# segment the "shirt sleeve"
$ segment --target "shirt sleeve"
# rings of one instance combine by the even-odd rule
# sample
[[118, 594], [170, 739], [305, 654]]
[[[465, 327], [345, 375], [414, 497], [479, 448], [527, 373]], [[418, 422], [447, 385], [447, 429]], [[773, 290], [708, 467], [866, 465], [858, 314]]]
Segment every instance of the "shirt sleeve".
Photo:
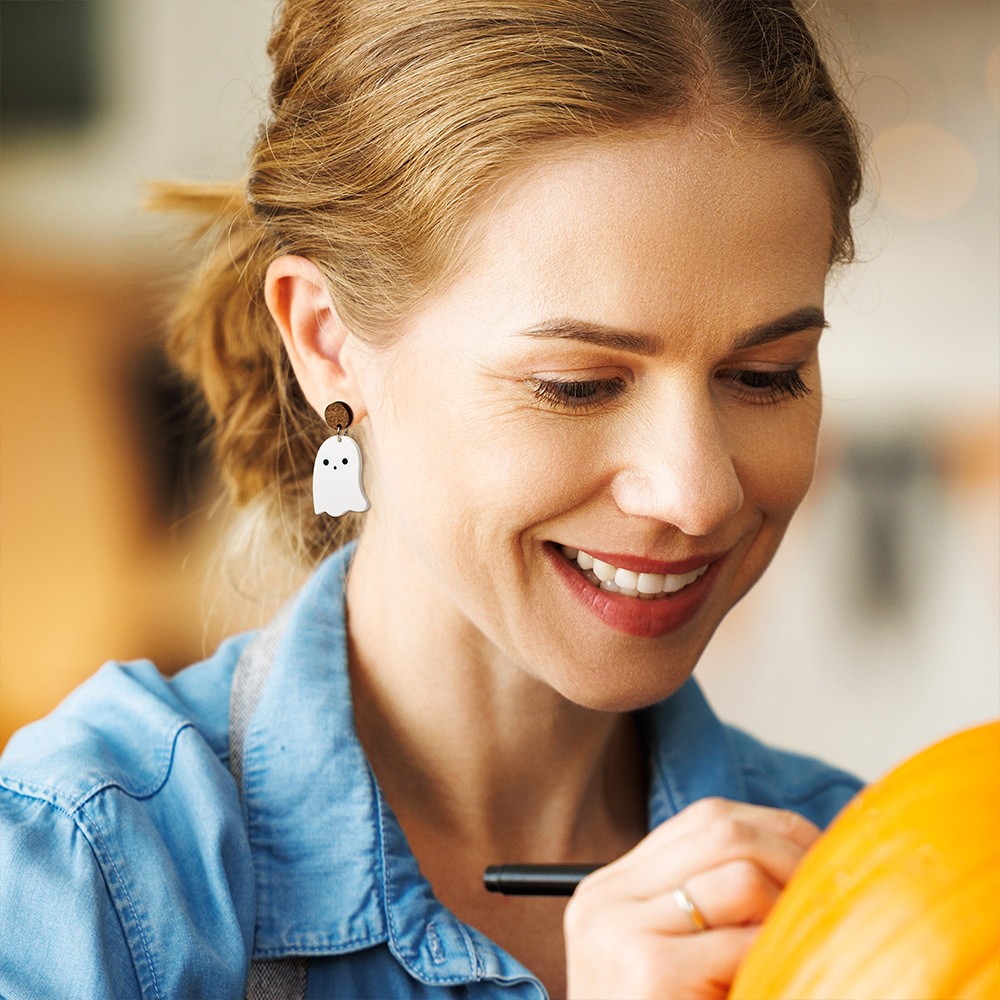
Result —
[[727, 726], [727, 735], [734, 753], [741, 763], [748, 792], [749, 802], [797, 811], [821, 828], [827, 827], [848, 802], [863, 788], [863, 782], [854, 775], [808, 756], [767, 746], [739, 729]]
[[0, 995], [7, 1000], [23, 1000], [107, 997], [125, 1000], [142, 996], [126, 937], [100, 868], [88, 840], [71, 816], [46, 800], [0, 787]]

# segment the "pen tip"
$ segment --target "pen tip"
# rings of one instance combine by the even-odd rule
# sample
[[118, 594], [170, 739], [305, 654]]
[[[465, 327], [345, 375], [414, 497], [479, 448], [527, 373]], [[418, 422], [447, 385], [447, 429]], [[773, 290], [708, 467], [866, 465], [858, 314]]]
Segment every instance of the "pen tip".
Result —
[[489, 866], [484, 870], [483, 877], [483, 885], [487, 891], [496, 892], [500, 891], [502, 883], [502, 874], [499, 866]]

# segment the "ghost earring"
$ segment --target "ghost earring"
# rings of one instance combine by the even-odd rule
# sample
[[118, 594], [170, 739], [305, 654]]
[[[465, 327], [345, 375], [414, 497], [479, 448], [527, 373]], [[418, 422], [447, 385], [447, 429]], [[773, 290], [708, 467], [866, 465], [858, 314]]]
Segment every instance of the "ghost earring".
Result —
[[353, 412], [346, 402], [338, 401], [327, 406], [324, 416], [327, 423], [335, 431], [335, 435], [328, 438], [320, 447], [314, 463], [313, 486], [314, 510], [316, 514], [325, 513], [338, 518], [349, 511], [363, 512], [369, 509], [370, 504], [364, 492], [362, 482], [362, 458], [358, 444], [344, 433], [353, 421]]

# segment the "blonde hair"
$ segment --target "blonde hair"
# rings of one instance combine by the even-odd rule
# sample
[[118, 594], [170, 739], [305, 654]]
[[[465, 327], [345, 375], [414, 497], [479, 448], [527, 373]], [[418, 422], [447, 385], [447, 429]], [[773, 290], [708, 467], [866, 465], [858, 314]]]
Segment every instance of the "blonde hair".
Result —
[[657, 120], [715, 121], [811, 149], [825, 169], [834, 221], [831, 263], [853, 259], [850, 211], [860, 194], [862, 173], [856, 122], [838, 94], [802, 15], [788, 0], [284, 0], [267, 50], [274, 68], [268, 117], [251, 152], [247, 182], [227, 188], [161, 185], [154, 198], [157, 206], [192, 211], [203, 217], [210, 248], [174, 311], [167, 348], [178, 367], [199, 386], [214, 422], [215, 454], [234, 502], [277, 529], [295, 560], [308, 567], [358, 532], [356, 522], [316, 518], [310, 501], [313, 458], [328, 430], [300, 393], [262, 294], [266, 267], [280, 253], [303, 255], [321, 267], [341, 316], [354, 333], [376, 344], [460, 265], [461, 236], [486, 191], [547, 144], [591, 137]]

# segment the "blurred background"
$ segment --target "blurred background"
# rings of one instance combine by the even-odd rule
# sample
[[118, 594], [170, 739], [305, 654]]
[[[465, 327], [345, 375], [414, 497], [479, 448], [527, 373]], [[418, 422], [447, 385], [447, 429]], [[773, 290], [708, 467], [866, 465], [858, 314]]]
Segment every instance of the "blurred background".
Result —
[[[269, 0], [0, 0], [0, 748], [15, 728], [47, 712], [107, 659], [151, 658], [167, 673], [207, 655], [223, 635], [258, 625], [269, 610], [268, 601], [251, 601], [217, 555], [227, 516], [202, 445], [204, 432], [163, 360], [158, 339], [173, 282], [193, 262], [177, 226], [140, 211], [141, 183], [158, 177], [225, 180], [238, 175], [261, 116], [268, 84], [264, 45], [273, 12]], [[1000, 16], [993, 0], [828, 0], [816, 13], [840, 51], [849, 94], [869, 133], [872, 184], [858, 212], [860, 262], [831, 281], [824, 351], [825, 428], [816, 483], [769, 574], [724, 623], [697, 672], [720, 715], [777, 744], [820, 755], [871, 778], [941, 735], [1000, 714]]]

